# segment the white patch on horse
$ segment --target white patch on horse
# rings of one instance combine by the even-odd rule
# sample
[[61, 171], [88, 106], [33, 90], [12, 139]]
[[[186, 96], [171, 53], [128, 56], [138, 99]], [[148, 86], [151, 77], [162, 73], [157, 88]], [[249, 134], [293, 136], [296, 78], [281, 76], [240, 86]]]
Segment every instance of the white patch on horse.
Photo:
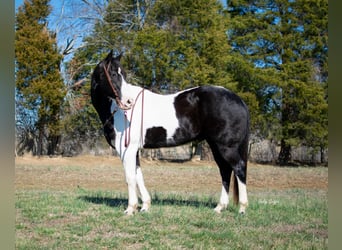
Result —
[[240, 214], [244, 214], [246, 209], [248, 205], [247, 192], [246, 184], [245, 184], [237, 177], [238, 184], [239, 196], [239, 202], [240, 206], [239, 211]]
[[[144, 144], [143, 141], [146, 135], [146, 131], [150, 128], [155, 127], [161, 127], [165, 129], [167, 134], [167, 140], [172, 140], [172, 137], [179, 126], [179, 122], [176, 116], [176, 112], [174, 106], [174, 98], [182, 92], [179, 92], [175, 94], [165, 95], [161, 95], [154, 93], [150, 91], [145, 91], [144, 95], [144, 102], [143, 107], [145, 111], [143, 117], [143, 133], [142, 144]], [[141, 114], [142, 104], [141, 97], [135, 100], [142, 88], [127, 83], [121, 73], [120, 67], [118, 71], [122, 78], [122, 85], [121, 87], [122, 99], [134, 99], [136, 103], [135, 104], [133, 118], [141, 127], [141, 122], [137, 122], [137, 119], [141, 119]], [[131, 109], [127, 113], [127, 117], [131, 117]], [[135, 135], [139, 137], [142, 135]], [[131, 129], [131, 133], [134, 131]], [[133, 138], [132, 134], [130, 138]]]
[[167, 135], [167, 139], [171, 139], [179, 125], [179, 122], [176, 116], [176, 112], [173, 103], [174, 99], [176, 95], [168, 95], [162, 96], [152, 93], [148, 92], [145, 99], [145, 110], [148, 110], [149, 113], [145, 112], [144, 121], [144, 126], [145, 130], [144, 137], [145, 137], [147, 129], [154, 127], [163, 127], [166, 131]]
[[143, 204], [141, 211], [148, 211], [151, 204], [151, 198], [145, 186], [142, 172], [140, 167], [137, 167], [136, 172], [136, 178], [138, 189], [138, 190], [140, 193]]
[[222, 185], [221, 195], [219, 203], [214, 210], [215, 212], [220, 213], [221, 213], [221, 211], [227, 208], [229, 203], [229, 195], [226, 190], [224, 186]]

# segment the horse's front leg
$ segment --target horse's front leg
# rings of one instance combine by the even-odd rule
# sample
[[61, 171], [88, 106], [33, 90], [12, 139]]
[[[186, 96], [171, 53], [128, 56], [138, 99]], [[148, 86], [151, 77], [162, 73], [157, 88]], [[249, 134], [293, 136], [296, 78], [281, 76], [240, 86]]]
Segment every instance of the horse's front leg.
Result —
[[151, 198], [145, 186], [143, 177], [142, 172], [140, 166], [137, 166], [136, 175], [137, 184], [141, 197], [143, 203], [142, 207], [140, 211], [143, 212], [144, 212], [148, 211], [151, 205]]
[[151, 203], [151, 198], [145, 186], [144, 180], [141, 168], [140, 166], [139, 151], [138, 151], [136, 155], [136, 178], [138, 189], [140, 193], [143, 204], [141, 210], [139, 211], [143, 212], [148, 211], [150, 207]]
[[125, 157], [123, 160], [123, 165], [125, 173], [126, 181], [128, 188], [128, 206], [126, 210], [125, 209], [125, 214], [130, 215], [132, 215], [137, 211], [138, 205], [137, 185], [136, 168], [136, 160], [135, 155], [128, 152], [126, 152]]

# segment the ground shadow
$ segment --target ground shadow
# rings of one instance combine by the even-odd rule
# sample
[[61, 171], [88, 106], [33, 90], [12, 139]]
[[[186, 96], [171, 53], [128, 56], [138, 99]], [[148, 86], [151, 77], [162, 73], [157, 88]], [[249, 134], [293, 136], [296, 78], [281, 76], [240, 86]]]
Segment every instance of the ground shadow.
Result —
[[80, 196], [79, 199], [90, 203], [98, 204], [102, 204], [106, 205], [110, 207], [119, 207], [125, 205], [127, 205], [127, 199], [123, 198], [111, 198], [107, 197], [89, 196]]
[[[158, 196], [154, 196], [153, 198], [152, 196], [152, 205], [170, 206], [168, 205], [180, 206], [203, 207], [213, 208], [217, 205], [217, 201], [216, 201], [209, 199], [205, 200], [205, 201], [197, 199], [196, 197], [185, 198], [179, 197], [170, 197], [166, 198]], [[109, 197], [87, 196], [80, 196], [79, 199], [83, 200], [90, 203], [99, 204], [103, 204], [110, 207], [115, 207], [126, 206], [128, 201], [127, 202], [127, 198], [119, 197], [113, 197], [115, 198]]]

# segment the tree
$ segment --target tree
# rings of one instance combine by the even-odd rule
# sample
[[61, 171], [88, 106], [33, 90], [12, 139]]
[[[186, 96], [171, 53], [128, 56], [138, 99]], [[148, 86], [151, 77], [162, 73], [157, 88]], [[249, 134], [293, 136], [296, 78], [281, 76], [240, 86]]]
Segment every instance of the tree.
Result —
[[227, 63], [230, 59], [229, 52], [230, 48], [227, 42], [227, 37], [226, 32], [228, 25], [228, 21], [222, 5], [218, 1], [214, 0], [206, 1], [202, 0], [190, 1], [181, 1], [170, 0], [166, 1], [156, 1], [151, 10], [150, 15], [146, 18], [145, 29], [137, 34], [132, 51], [133, 57], [131, 64], [140, 70], [141, 66], [144, 70], [135, 72], [144, 82], [153, 86], [157, 85], [160, 88], [167, 88], [172, 87], [176, 90], [207, 84], [214, 84], [224, 86], [236, 91], [235, 84], [232, 80], [231, 75], [227, 70]]
[[56, 34], [49, 32], [47, 25], [47, 18], [51, 10], [48, 0], [27, 0], [20, 6], [16, 15], [15, 53], [16, 73], [16, 90], [22, 101], [21, 103], [26, 112], [32, 115], [36, 114], [35, 121], [35, 126], [38, 130], [34, 137], [37, 141], [37, 148], [36, 152], [39, 156], [45, 153], [50, 154], [55, 154], [58, 150], [58, 146], [61, 138], [60, 111], [65, 93], [65, 88], [60, 73], [60, 65], [62, 57], [58, 52], [56, 41]]
[[[279, 164], [284, 165], [291, 162], [291, 147], [301, 145], [306, 145], [313, 147], [327, 145], [327, 101], [324, 89], [326, 85], [327, 77], [327, 0], [313, 1], [306, 1], [302, 0], [294, 1], [281, 0], [273, 1], [262, 0], [250, 1], [228, 1], [228, 9], [232, 17], [232, 21], [229, 35], [233, 50], [237, 52], [254, 65], [263, 76], [259, 74], [255, 76], [256, 80], [252, 85], [258, 96], [258, 100], [266, 120], [265, 124], [277, 124], [272, 132], [271, 136], [280, 141], [281, 148], [278, 158]], [[320, 139], [313, 141], [315, 137]]]

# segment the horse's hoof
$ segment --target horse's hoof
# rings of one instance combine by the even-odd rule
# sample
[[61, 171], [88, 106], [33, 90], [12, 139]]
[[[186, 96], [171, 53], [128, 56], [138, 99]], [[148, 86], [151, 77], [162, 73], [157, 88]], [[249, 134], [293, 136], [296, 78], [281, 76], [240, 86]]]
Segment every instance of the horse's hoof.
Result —
[[124, 212], [125, 215], [130, 216], [134, 215], [134, 213], [133, 212], [128, 210], [127, 208]]
[[142, 213], [146, 213], [150, 211], [147, 209], [142, 208], [140, 211]]
[[144, 202], [142, 207], [140, 211], [141, 212], [148, 212], [151, 205], [151, 201], [146, 201], [148, 202]]
[[218, 204], [214, 210], [215, 212], [219, 214], [225, 209], [226, 209], [228, 205], [226, 204]]
[[245, 211], [248, 205], [248, 203], [243, 204], [241, 203], [240, 204], [239, 214], [241, 215], [245, 215], [246, 212]]
[[220, 214], [221, 213], [221, 209], [220, 209], [216, 207], [214, 210], [216, 213]]
[[129, 206], [124, 212], [125, 215], [130, 216], [135, 215], [133, 214], [137, 212], [137, 209], [135, 207], [131, 206]]

